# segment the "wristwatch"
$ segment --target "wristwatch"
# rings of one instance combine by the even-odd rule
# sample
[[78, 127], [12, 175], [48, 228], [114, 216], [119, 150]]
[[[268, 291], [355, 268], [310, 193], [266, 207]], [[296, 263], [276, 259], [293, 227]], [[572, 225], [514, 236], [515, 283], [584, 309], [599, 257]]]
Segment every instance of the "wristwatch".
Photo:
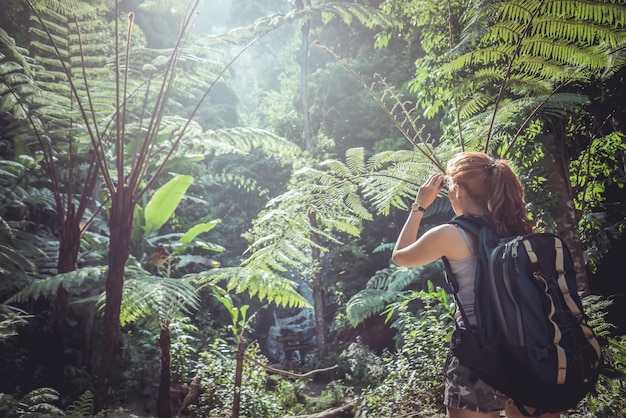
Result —
[[414, 211], [419, 211], [424, 213], [426, 210], [425, 208], [421, 206], [418, 202], [414, 202], [411, 206], [411, 210]]

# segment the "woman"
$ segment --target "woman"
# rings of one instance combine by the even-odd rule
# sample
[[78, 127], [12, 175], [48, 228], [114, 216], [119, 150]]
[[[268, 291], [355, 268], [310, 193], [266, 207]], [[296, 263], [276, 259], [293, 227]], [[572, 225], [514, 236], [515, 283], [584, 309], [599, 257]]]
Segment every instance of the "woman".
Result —
[[[434, 174], [420, 187], [414, 203], [393, 251], [393, 260], [398, 266], [411, 267], [422, 266], [443, 257], [447, 258], [459, 285], [458, 295], [470, 322], [475, 322], [473, 293], [474, 277], [477, 264], [477, 252], [475, 238], [455, 225], [445, 224], [432, 228], [416, 240], [417, 233], [422, 217], [444, 186], [448, 186], [448, 196], [454, 211], [457, 215], [478, 216], [487, 216], [500, 236], [508, 236], [531, 233], [533, 226], [526, 213], [522, 185], [506, 160], [493, 159], [484, 153], [466, 152], [458, 155], [448, 162], [446, 176]], [[507, 418], [524, 417], [508, 397], [494, 389], [481, 380], [470, 382], [468, 369], [459, 364], [458, 359], [451, 355], [446, 366], [446, 385], [444, 401], [448, 418], [499, 417], [504, 410]], [[541, 418], [559, 418], [559, 413], [541, 415]]]

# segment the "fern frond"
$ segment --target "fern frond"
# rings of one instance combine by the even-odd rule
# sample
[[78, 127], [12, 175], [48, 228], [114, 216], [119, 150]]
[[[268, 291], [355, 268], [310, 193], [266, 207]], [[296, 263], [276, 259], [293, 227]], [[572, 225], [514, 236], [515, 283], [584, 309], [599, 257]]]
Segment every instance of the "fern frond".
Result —
[[220, 292], [225, 292], [222, 288], [216, 288], [218, 282], [226, 282], [228, 291], [233, 291], [237, 293], [246, 293], [263, 301], [286, 307], [298, 307], [307, 308], [311, 307], [307, 300], [297, 292], [297, 283], [279, 274], [272, 273], [268, 267], [258, 268], [253, 266], [237, 267], [213, 269], [198, 273], [186, 275], [185, 278], [193, 282], [200, 289], [205, 287]]
[[[616, 52], [624, 47], [626, 40], [626, 5], [621, 2], [574, 0], [569, 1], [501, 0], [476, 3], [472, 9], [462, 40], [452, 52], [450, 61], [443, 65], [444, 80], [450, 80], [449, 97], [444, 94], [439, 95], [446, 100], [456, 100], [461, 125], [472, 118], [472, 126], [481, 126], [475, 122], [491, 114], [491, 120], [486, 119], [487, 126], [495, 125], [480, 133], [483, 137], [484, 148], [495, 149], [490, 145], [491, 135], [502, 137], [506, 126], [495, 127], [497, 117], [502, 121], [500, 108], [507, 101], [531, 97], [545, 97], [554, 93], [562, 85], [573, 82], [585, 82], [611, 74], [626, 64], [623, 54]], [[528, 109], [521, 119], [523, 128], [531, 118], [542, 117], [536, 113], [541, 107]], [[513, 135], [521, 127], [510, 124], [508, 128], [509, 135]], [[472, 133], [474, 139], [478, 133]]]
[[63, 411], [51, 403], [59, 401], [59, 393], [53, 388], [41, 388], [35, 389], [25, 394], [15, 405], [12, 411], [12, 416], [26, 417], [35, 416], [63, 416]]
[[363, 289], [353, 296], [346, 305], [346, 314], [351, 325], [355, 326], [361, 323], [367, 319], [377, 314], [381, 314], [387, 305], [398, 297], [398, 294], [380, 289]]
[[94, 403], [93, 398], [91, 391], [85, 391], [79, 398], [66, 408], [64, 416], [68, 418], [81, 418], [88, 417], [92, 416], [92, 411]]
[[[411, 151], [397, 151], [395, 152], [385, 152], [371, 157], [367, 165], [373, 169], [365, 177], [364, 181], [359, 184], [362, 189], [363, 196], [370, 200], [379, 213], [388, 214], [392, 207], [407, 210], [407, 200], [413, 199], [420, 184], [436, 169], [430, 158], [425, 157], [422, 153]], [[436, 156], [439, 166], [445, 167], [445, 161], [458, 152], [457, 148], [444, 144], [440, 144]], [[425, 149], [429, 149], [430, 145], [422, 144]]]
[[155, 277], [155, 276], [140, 275], [126, 280], [123, 292], [123, 299], [120, 314], [120, 322], [122, 326], [150, 316], [159, 319], [171, 319], [180, 312], [189, 312], [199, 307], [200, 298], [196, 288], [188, 281], [179, 279]]
[[[312, 308], [312, 306], [296, 291], [297, 287], [296, 283], [288, 279], [273, 274], [266, 271], [257, 271], [234, 278], [229, 284], [229, 289], [240, 293], [244, 291], [253, 292], [261, 301], [265, 300], [280, 306], [289, 307]], [[245, 268], [242, 272], [249, 273]]]
[[355, 20], [369, 28], [389, 28], [398, 25], [390, 15], [385, 13], [380, 9], [356, 3], [332, 2], [325, 2], [310, 8], [310, 12], [320, 12], [325, 22], [327, 22], [334, 17], [341, 19], [345, 24], [349, 25]]
[[415, 268], [402, 268], [391, 266], [385, 269], [378, 271], [368, 282], [366, 288], [362, 290], [350, 299], [346, 305], [346, 313], [352, 325], [357, 325], [372, 315], [384, 313], [386, 307], [393, 302], [398, 301], [404, 291], [416, 286], [423, 287], [426, 282], [434, 277], [442, 275], [443, 267], [440, 261], [432, 264]]
[[17, 328], [28, 323], [28, 319], [32, 317], [32, 316], [21, 310], [10, 305], [0, 304], [0, 343], [10, 337], [17, 335]]
[[84, 286], [88, 284], [97, 283], [101, 281], [105, 274], [104, 268], [96, 267], [80, 268], [71, 272], [60, 274], [44, 279], [34, 281], [7, 300], [7, 303], [19, 303], [37, 299], [41, 297], [48, 298], [53, 298], [61, 285], [65, 289], [71, 292], [76, 292]]
[[268, 131], [259, 129], [249, 128], [231, 128], [233, 129], [210, 130], [204, 132], [202, 140], [205, 144], [203, 148], [194, 150], [195, 154], [199, 152], [207, 154], [212, 151], [218, 154], [230, 153], [234, 152], [239, 153], [247, 153], [254, 148], [262, 148], [270, 154], [279, 157], [288, 157], [292, 158], [301, 154], [301, 149], [294, 144]]

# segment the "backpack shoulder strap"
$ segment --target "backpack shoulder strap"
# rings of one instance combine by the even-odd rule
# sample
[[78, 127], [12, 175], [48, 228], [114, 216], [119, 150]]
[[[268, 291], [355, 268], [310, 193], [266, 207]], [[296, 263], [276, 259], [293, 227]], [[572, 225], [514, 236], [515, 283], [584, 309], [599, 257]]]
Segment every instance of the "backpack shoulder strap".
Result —
[[488, 220], [483, 217], [477, 217], [464, 215], [460, 215], [455, 217], [447, 223], [449, 223], [458, 226], [474, 235], [476, 238], [480, 237], [480, 232], [484, 227], [488, 225]]
[[[482, 218], [460, 215], [462, 216], [457, 216], [448, 222], [448, 223], [459, 227], [471, 234], [476, 238], [478, 244], [483, 228], [488, 225], [488, 221], [486, 218]], [[458, 296], [459, 285], [453, 273], [449, 261], [443, 256], [443, 262], [446, 274], [446, 280], [450, 288], [449, 290], [452, 294], [455, 300], [464, 322], [464, 324], [470, 324], [469, 320], [462, 305]], [[476, 248], [480, 248], [479, 244]]]

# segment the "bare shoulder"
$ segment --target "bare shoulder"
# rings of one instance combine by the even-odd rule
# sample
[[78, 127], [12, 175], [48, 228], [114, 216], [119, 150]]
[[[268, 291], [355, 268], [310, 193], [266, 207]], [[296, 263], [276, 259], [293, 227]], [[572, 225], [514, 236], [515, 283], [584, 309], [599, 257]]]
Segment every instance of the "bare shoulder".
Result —
[[451, 260], [455, 260], [465, 258], [471, 254], [459, 232], [456, 226], [444, 224], [432, 228], [425, 233], [415, 242], [399, 250], [394, 251], [393, 260], [398, 265], [408, 267], [414, 267], [424, 265], [432, 262], [444, 256]]
[[431, 229], [428, 233], [431, 233], [436, 236], [435, 240], [439, 243], [439, 247], [442, 251], [442, 256], [444, 256], [450, 260], [457, 260], [464, 259], [471, 256], [472, 253], [457, 226], [450, 224], [443, 224]]

